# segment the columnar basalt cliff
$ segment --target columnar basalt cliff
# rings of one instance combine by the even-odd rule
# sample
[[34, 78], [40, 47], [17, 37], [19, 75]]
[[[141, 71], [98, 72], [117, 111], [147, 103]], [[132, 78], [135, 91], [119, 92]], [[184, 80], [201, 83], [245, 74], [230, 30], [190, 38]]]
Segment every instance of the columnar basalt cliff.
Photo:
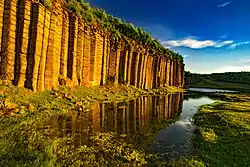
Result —
[[[155, 40], [141, 29], [135, 27], [131, 24], [122, 22], [118, 19], [106, 14], [103, 10], [92, 8], [81, 1], [75, 0], [49, 0], [38, 2], [34, 0], [0, 0], [0, 75], [1, 79], [11, 82], [20, 87], [26, 87], [35, 91], [41, 91], [55, 88], [59, 85], [72, 86], [76, 85], [89, 86], [99, 86], [108, 83], [133, 85], [138, 88], [147, 89], [169, 86], [183, 87], [184, 83], [184, 66], [182, 56], [171, 51], [161, 46], [159, 42]], [[87, 14], [91, 9], [92, 15]]]

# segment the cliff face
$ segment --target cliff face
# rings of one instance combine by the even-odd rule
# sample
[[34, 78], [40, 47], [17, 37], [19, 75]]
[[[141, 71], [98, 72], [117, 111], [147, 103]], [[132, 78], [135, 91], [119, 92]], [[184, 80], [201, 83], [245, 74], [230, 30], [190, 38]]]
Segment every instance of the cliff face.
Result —
[[36, 3], [31, 0], [0, 0], [0, 76], [2, 80], [12, 81], [10, 82], [21, 87], [26, 87], [36, 91], [55, 88], [59, 85], [74, 86], [74, 85], [93, 86], [98, 86], [110, 82], [116, 84], [121, 83], [135, 86], [139, 88], [146, 89], [155, 88], [165, 86], [175, 86], [182, 87], [184, 78], [184, 63], [176, 59], [172, 59], [159, 55], [151, 54], [133, 44], [127, 45], [123, 41], [113, 42], [108, 36], [103, 34], [98, 30], [88, 26], [79, 18], [73, 13], [66, 10], [62, 3], [58, 3], [52, 4], [55, 6], [53, 10], [46, 9], [42, 4]]

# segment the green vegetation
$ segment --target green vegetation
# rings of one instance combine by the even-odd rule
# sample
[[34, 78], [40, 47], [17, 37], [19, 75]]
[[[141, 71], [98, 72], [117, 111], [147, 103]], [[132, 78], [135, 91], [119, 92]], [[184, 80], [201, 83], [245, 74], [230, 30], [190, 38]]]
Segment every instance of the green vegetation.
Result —
[[[147, 32], [141, 28], [136, 28], [133, 24], [123, 21], [119, 18], [110, 15], [106, 13], [103, 9], [91, 7], [88, 3], [83, 0], [65, 0], [67, 9], [75, 14], [84, 21], [86, 27], [88, 27], [94, 31], [99, 31], [105, 38], [111, 39], [111, 43], [116, 47], [121, 44], [122, 41], [124, 45], [131, 46], [136, 46], [136, 48], [142, 50], [143, 52], [143, 48], [145, 48], [144, 52], [148, 52], [152, 55], [156, 54], [157, 55], [163, 55], [168, 57], [172, 59], [179, 59], [182, 63], [183, 57], [179, 54], [174, 52], [166, 48], [162, 45], [160, 43], [157, 39], [153, 39], [150, 33]], [[40, 2], [50, 9], [53, 8], [53, 0], [40, 0]]]
[[250, 72], [242, 72], [228, 73], [208, 74], [193, 74], [189, 72], [186, 72], [185, 75], [185, 82], [186, 86], [195, 87], [211, 88], [215, 88], [224, 89], [241, 91], [248, 92], [250, 91]]
[[[149, 162], [157, 162], [157, 156], [146, 153], [142, 146], [138, 145], [144, 143], [131, 144], [127, 142], [125, 134], [119, 137], [112, 133], [94, 133], [88, 138], [84, 144], [78, 146], [75, 136], [76, 134], [72, 133], [67, 135], [60, 132], [55, 128], [49, 128], [47, 123], [57, 119], [61, 116], [69, 115], [73, 112], [79, 113], [87, 111], [93, 101], [99, 101], [111, 102], [116, 101], [123, 101], [132, 99], [143, 94], [158, 94], [158, 92], [153, 90], [147, 91], [140, 90], [133, 87], [129, 87], [122, 85], [118, 86], [106, 85], [102, 87], [96, 87], [92, 88], [80, 87], [70, 88], [60, 87], [56, 90], [39, 93], [35, 93], [27, 89], [9, 85], [0, 85], [0, 166], [92, 166], [141, 166]], [[163, 126], [167, 126], [170, 122], [165, 121], [160, 123], [152, 128], [143, 137], [143, 141], [148, 138], [159, 128]], [[88, 134], [87, 129], [85, 134]], [[167, 91], [162, 89], [162, 91]]]
[[[172, 162], [172, 164], [183, 164], [179, 166], [195, 166], [190, 163], [196, 160], [201, 164], [196, 166], [210, 166], [216, 167], [227, 166], [250, 166], [250, 122], [250, 97], [246, 95], [235, 95], [225, 94], [227, 95], [221, 95], [223, 101], [218, 101], [213, 104], [207, 105], [202, 106], [199, 111], [194, 117], [194, 122], [198, 129], [195, 132], [194, 142], [193, 144], [195, 157], [187, 157], [182, 159], [181, 162]], [[216, 97], [220, 96], [217, 93]]]

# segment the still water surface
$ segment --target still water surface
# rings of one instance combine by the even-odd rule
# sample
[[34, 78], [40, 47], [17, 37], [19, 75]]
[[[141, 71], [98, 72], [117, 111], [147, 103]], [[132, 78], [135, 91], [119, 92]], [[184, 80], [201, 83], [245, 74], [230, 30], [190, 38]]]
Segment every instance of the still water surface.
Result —
[[192, 123], [192, 116], [196, 113], [199, 106], [205, 104], [212, 103], [213, 100], [205, 96], [189, 93], [185, 94], [181, 93], [164, 96], [144, 96], [132, 101], [120, 103], [95, 103], [90, 110], [85, 112], [73, 112], [69, 115], [59, 116], [50, 122], [49, 127], [53, 129], [63, 136], [68, 135], [74, 136], [74, 143], [77, 145], [87, 144], [90, 137], [96, 132], [115, 132], [117, 135], [126, 134], [128, 141], [137, 144], [143, 141], [150, 128], [158, 126], [155, 125], [162, 125], [163, 120], [177, 120], [169, 126], [164, 126], [160, 129], [152, 136], [150, 141], [147, 146], [147, 150], [152, 153], [159, 153], [163, 159], [168, 160], [174, 157], [183, 156], [181, 155], [189, 154], [191, 150], [189, 146], [191, 141], [194, 127]]

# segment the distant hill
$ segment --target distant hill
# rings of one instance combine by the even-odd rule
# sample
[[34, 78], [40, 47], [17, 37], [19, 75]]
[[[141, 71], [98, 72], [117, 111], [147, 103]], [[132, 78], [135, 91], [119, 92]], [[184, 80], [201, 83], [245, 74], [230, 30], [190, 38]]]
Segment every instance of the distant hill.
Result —
[[186, 87], [198, 87], [217, 88], [221, 88], [235, 90], [246, 91], [250, 91], [250, 72], [232, 72], [222, 73], [202, 74], [198, 74], [187, 72], [185, 72], [185, 83]]

